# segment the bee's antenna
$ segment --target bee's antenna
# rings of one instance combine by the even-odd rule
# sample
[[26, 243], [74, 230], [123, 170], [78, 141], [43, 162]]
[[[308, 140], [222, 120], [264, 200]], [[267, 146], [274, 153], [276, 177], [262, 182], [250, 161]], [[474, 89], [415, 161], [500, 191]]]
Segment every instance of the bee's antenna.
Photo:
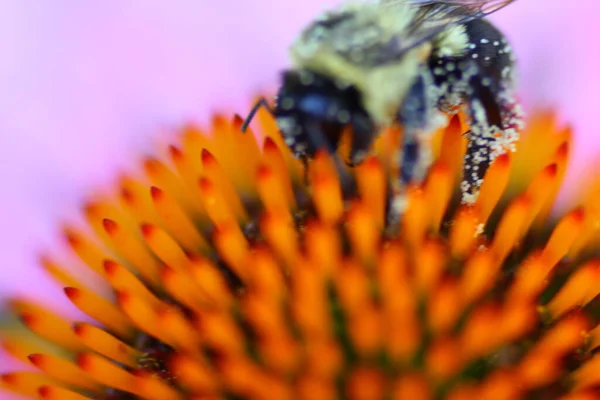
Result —
[[264, 97], [257, 101], [257, 102], [250, 111], [248, 115], [244, 121], [240, 129], [242, 133], [245, 133], [249, 125], [253, 119], [260, 108], [263, 107], [272, 115], [274, 115], [274, 111], [271, 108]]

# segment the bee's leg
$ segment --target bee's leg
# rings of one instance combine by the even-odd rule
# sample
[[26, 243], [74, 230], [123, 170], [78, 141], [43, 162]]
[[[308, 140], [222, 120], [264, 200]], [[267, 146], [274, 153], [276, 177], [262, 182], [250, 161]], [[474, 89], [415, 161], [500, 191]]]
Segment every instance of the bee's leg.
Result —
[[[306, 120], [305, 127], [311, 146], [315, 149], [325, 149], [331, 156], [338, 174], [342, 191], [345, 196], [354, 192], [354, 181], [352, 176], [347, 169], [336, 150], [336, 147], [327, 140], [325, 134], [317, 121]], [[309, 171], [307, 167], [305, 171]]]
[[404, 103], [399, 113], [399, 120], [403, 126], [403, 142], [394, 159], [396, 164], [400, 169], [398, 182], [394, 182], [394, 196], [392, 207], [392, 212], [398, 215], [402, 215], [407, 205], [406, 188], [407, 184], [418, 184], [422, 183], [432, 162], [431, 151], [429, 143], [430, 133], [434, 128], [433, 123], [437, 122], [436, 118], [438, 114], [436, 107], [438, 99], [432, 91], [433, 79], [429, 71], [424, 68], [406, 96]]
[[348, 165], [355, 166], [361, 163], [367, 156], [372, 146], [374, 140], [378, 132], [372, 121], [365, 115], [357, 115], [353, 117], [351, 124], [352, 128], [352, 139], [350, 153], [350, 159]]
[[502, 154], [515, 151], [518, 138], [518, 133], [522, 126], [522, 111], [508, 89], [495, 92], [486, 87], [478, 87], [474, 95], [469, 101], [470, 124], [471, 130], [467, 133], [468, 143], [463, 165], [463, 178], [461, 184], [462, 204], [472, 204], [476, 201], [486, 173], [493, 161]]

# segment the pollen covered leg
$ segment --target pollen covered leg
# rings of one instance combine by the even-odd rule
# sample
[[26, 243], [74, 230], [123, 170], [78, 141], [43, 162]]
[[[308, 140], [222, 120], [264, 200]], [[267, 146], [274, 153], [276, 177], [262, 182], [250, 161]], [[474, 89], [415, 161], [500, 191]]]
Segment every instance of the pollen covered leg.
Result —
[[469, 103], [469, 108], [471, 119], [471, 129], [468, 133], [468, 142], [463, 167], [463, 179], [461, 183], [462, 204], [473, 204], [476, 200], [486, 172], [493, 161], [499, 156], [508, 152], [515, 152], [518, 133], [521, 127], [521, 113], [520, 108], [507, 93], [502, 93], [498, 96], [492, 96], [491, 92], [487, 90], [475, 91], [481, 95], [473, 98]]

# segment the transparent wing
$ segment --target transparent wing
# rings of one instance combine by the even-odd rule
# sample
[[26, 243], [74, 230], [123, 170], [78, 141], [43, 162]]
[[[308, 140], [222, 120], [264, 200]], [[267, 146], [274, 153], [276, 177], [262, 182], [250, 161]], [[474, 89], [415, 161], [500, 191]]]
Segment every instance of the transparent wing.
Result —
[[431, 39], [453, 25], [466, 23], [476, 19], [483, 18], [515, 1], [516, 0], [380, 0], [379, 4], [383, 12], [387, 9], [392, 9], [396, 6], [415, 8], [415, 15], [405, 33], [403, 40], [397, 42], [393, 48], [388, 48], [385, 56], [378, 58], [379, 63], [389, 62], [400, 57], [407, 51]]
[[418, 8], [418, 12], [421, 18], [421, 22], [427, 24], [436, 22], [449, 23], [465, 23], [471, 20], [485, 17], [515, 1], [516, 0], [409, 0], [411, 5]]
[[384, 6], [392, 6], [396, 4], [407, 4], [418, 9], [418, 13], [420, 17], [420, 21], [429, 24], [439, 22], [448, 24], [453, 23], [464, 23], [474, 19], [485, 17], [497, 11], [515, 1], [516, 0], [380, 0], [380, 5]]

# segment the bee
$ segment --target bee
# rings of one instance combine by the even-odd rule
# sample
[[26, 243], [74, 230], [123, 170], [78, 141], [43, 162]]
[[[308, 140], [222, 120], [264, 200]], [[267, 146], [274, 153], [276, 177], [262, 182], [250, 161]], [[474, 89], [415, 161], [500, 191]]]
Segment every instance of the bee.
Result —
[[470, 120], [470, 131], [465, 134], [468, 140], [461, 185], [462, 202], [468, 204], [476, 200], [485, 172], [496, 157], [514, 149], [522, 123], [522, 113], [515, 96], [515, 62], [511, 48], [504, 35], [485, 18], [515, 0], [381, 0], [377, 1], [347, 2], [317, 18], [302, 31], [290, 48], [293, 67], [284, 72], [273, 110], [264, 99], [256, 103], [242, 127], [244, 131], [258, 109], [264, 106], [272, 113], [285, 142], [296, 156], [304, 160], [313, 157], [317, 149], [325, 149], [334, 155], [344, 128], [350, 126], [352, 133], [349, 165], [356, 165], [365, 159], [375, 139], [381, 130], [397, 122], [403, 126], [403, 139], [396, 158], [400, 167], [399, 186], [422, 181], [431, 163], [431, 155], [427, 141], [433, 131], [452, 114], [464, 109]]

